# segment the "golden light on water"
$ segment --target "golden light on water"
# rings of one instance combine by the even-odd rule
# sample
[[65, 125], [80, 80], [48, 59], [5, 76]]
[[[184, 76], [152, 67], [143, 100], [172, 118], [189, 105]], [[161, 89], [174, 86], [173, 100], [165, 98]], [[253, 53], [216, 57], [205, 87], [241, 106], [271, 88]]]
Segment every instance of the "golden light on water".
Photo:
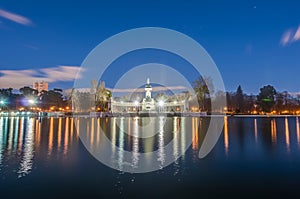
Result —
[[227, 156], [228, 154], [229, 147], [229, 143], [228, 128], [228, 118], [226, 115], [224, 118], [224, 140], [225, 152]]
[[95, 118], [91, 118], [91, 129], [90, 133], [91, 131], [90, 136], [90, 142], [92, 146], [94, 143], [94, 139], [95, 127], [94, 129], [95, 122]]
[[299, 119], [300, 118], [296, 117], [296, 130], [297, 138], [298, 148], [300, 145], [300, 132]]
[[65, 120], [65, 131], [64, 135], [65, 133], [64, 142], [64, 154], [66, 154], [68, 150], [69, 138], [69, 119], [68, 116]]
[[289, 153], [290, 149], [290, 143], [289, 128], [288, 119], [286, 116], [285, 121], [285, 132], [286, 144], [287, 150]]
[[275, 144], [276, 144], [277, 140], [277, 132], [276, 125], [276, 121], [277, 120], [273, 119], [271, 121], [271, 135], [272, 143]]
[[100, 127], [101, 129], [100, 122], [100, 118], [97, 118], [97, 133], [96, 138], [97, 146], [99, 146], [100, 140], [100, 136], [101, 131]]
[[51, 155], [53, 146], [53, 138], [54, 128], [53, 130], [54, 126], [54, 119], [52, 116], [50, 119], [49, 131], [48, 144], [48, 155]]
[[192, 149], [196, 150], [196, 148], [197, 150], [199, 145], [198, 130], [198, 118], [194, 117], [196, 118], [192, 118]]
[[62, 119], [60, 116], [58, 126], [58, 137], [57, 141], [58, 147], [58, 152], [60, 150], [62, 137]]

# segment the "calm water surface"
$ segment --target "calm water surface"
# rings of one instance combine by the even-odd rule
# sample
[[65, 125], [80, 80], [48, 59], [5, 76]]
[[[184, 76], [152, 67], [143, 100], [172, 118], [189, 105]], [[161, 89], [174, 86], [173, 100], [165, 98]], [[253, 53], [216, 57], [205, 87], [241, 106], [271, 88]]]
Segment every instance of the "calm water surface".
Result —
[[[216, 145], [209, 155], [202, 159], [198, 159], [198, 153], [209, 122], [209, 118], [163, 118], [164, 124], [158, 118], [153, 130], [160, 129], [158, 135], [145, 139], [137, 139], [129, 134], [138, 132], [140, 123], [147, 122], [145, 118], [44, 118], [10, 117], [0, 117], [0, 192], [1, 198], [121, 198], [201, 198], [265, 197], [278, 196], [286, 197], [299, 196], [298, 187], [300, 183], [300, 130], [298, 117], [261, 118], [257, 117], [224, 117], [224, 129]], [[99, 131], [101, 127], [111, 142], [125, 150], [134, 152], [130, 164], [134, 167], [140, 160], [137, 153], [158, 150], [159, 154], [158, 159], [163, 166], [167, 154], [163, 150], [163, 146], [174, 140], [172, 144], [174, 157], [182, 154], [180, 158], [165, 168], [150, 173], [132, 174], [111, 169], [100, 163], [90, 154], [81, 141], [76, 130], [78, 126], [84, 127], [84, 131], [79, 134], [84, 135], [91, 145], [99, 149], [102, 138]], [[112, 155], [112, 159], [122, 170], [123, 158], [122, 151], [117, 150]], [[184, 150], [188, 135], [191, 135], [191, 144], [187, 151]], [[127, 129], [127, 133], [120, 131], [119, 124]]]

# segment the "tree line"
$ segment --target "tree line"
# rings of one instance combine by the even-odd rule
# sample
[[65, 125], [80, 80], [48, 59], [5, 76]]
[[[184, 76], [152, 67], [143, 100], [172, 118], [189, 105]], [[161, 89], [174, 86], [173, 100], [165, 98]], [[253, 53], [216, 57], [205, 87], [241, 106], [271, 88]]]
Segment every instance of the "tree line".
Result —
[[51, 90], [47, 91], [44, 90], [40, 92], [30, 87], [26, 86], [19, 89], [19, 92], [13, 92], [13, 88], [6, 88], [0, 89], [0, 102], [1, 100], [0, 108], [3, 110], [16, 110], [20, 109], [25, 110], [34, 110], [38, 108], [45, 110], [50, 110], [50, 109], [54, 111], [59, 110], [66, 107], [70, 105], [69, 101], [63, 94], [63, 90], [61, 89], [55, 88]]
[[[194, 97], [190, 91], [184, 92], [184, 95], [172, 96], [167, 96], [162, 93], [158, 93], [154, 98], [167, 98], [172, 100], [172, 97], [182, 96], [190, 102], [190, 110], [194, 110], [191, 107], [196, 107], [197, 111], [215, 112], [216, 110], [211, 110], [211, 102], [226, 99], [226, 107], [219, 107], [220, 109], [224, 108], [227, 113], [236, 114], [262, 114], [266, 113], [287, 114], [291, 114], [300, 113], [300, 94], [293, 96], [288, 91], [279, 92], [271, 85], [267, 85], [260, 88], [258, 95], [248, 94], [244, 93], [240, 84], [235, 92], [227, 92], [215, 91], [211, 79], [199, 77], [193, 83]], [[23, 87], [19, 89], [19, 92], [13, 92], [13, 88], [6, 88], [0, 89], [0, 106], [1, 110], [16, 110], [21, 107], [27, 110], [34, 108], [39, 108], [42, 110], [49, 110], [56, 111], [68, 107], [70, 111], [72, 108], [72, 101], [76, 106], [84, 109], [85, 110], [108, 111], [108, 104], [112, 93], [105, 86], [104, 82], [99, 83], [95, 80], [92, 80], [90, 91], [83, 91], [72, 89], [71, 93], [67, 96], [64, 96], [62, 89], [53, 88], [52, 90], [39, 92], [31, 87]]]
[[263, 114], [267, 113], [282, 114], [296, 114], [300, 113], [300, 93], [295, 96], [286, 91], [280, 92], [275, 89], [273, 85], [267, 85], [260, 88], [258, 95], [249, 94], [245, 94], [242, 89], [240, 84], [235, 92], [228, 92], [224, 93], [219, 91], [213, 94], [209, 93], [207, 84], [212, 84], [212, 80], [209, 78], [204, 78], [200, 77], [194, 81], [194, 90], [196, 94], [198, 101], [200, 110], [209, 112], [212, 111], [210, 105], [212, 100], [219, 100], [217, 99], [225, 96], [227, 106], [225, 108], [226, 113], [239, 114]]

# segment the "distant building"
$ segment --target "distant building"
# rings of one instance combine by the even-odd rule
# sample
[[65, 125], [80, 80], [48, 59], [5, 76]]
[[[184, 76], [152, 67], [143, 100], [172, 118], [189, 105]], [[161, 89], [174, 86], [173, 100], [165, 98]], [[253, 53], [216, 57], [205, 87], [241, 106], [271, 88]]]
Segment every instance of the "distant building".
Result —
[[158, 100], [160, 101], [155, 101], [151, 94], [152, 90], [152, 87], [150, 83], [150, 79], [148, 77], [147, 80], [145, 87], [145, 96], [142, 101], [116, 101], [112, 98], [111, 100], [110, 107], [111, 112], [115, 113], [134, 112], [138, 112], [142, 113], [145, 112], [150, 113], [162, 112], [166, 113], [171, 112], [171, 113], [176, 112], [184, 112], [188, 111], [189, 105], [189, 103], [187, 99], [168, 101]]
[[33, 85], [33, 89], [34, 89], [38, 90], [38, 94], [39, 93], [44, 90], [47, 91], [48, 91], [48, 83], [43, 81], [39, 82], [34, 82]]

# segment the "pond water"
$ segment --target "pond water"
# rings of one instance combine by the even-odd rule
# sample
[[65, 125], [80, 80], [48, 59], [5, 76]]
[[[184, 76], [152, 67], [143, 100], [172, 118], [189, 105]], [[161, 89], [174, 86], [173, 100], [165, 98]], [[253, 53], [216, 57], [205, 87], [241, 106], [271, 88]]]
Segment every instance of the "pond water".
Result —
[[[1, 198], [121, 198], [189, 198], [197, 196], [199, 198], [267, 197], [276, 196], [293, 196], [297, 194], [300, 176], [300, 130], [298, 117], [239, 117], [225, 116], [224, 121], [224, 129], [212, 151], [206, 157], [199, 159], [198, 154], [211, 118], [196, 118], [164, 117], [152, 118], [154, 123], [149, 126], [149, 118], [56, 118], [0, 117], [0, 190]], [[129, 173], [121, 171], [126, 167], [137, 168], [140, 162], [148, 161], [140, 154], [157, 150], [155, 159], [162, 168], [155, 171], [146, 173]], [[89, 151], [95, 152], [104, 150], [102, 141], [107, 138], [112, 144], [108, 160], [117, 170], [111, 168], [100, 162]], [[143, 132], [139, 129], [143, 126], [147, 126], [154, 134], [146, 134], [139, 138], [133, 135]], [[166, 152], [164, 146], [170, 144], [172, 150]], [[173, 158], [173, 162], [166, 166], [169, 157]], [[125, 151], [131, 154], [126, 160]]]

